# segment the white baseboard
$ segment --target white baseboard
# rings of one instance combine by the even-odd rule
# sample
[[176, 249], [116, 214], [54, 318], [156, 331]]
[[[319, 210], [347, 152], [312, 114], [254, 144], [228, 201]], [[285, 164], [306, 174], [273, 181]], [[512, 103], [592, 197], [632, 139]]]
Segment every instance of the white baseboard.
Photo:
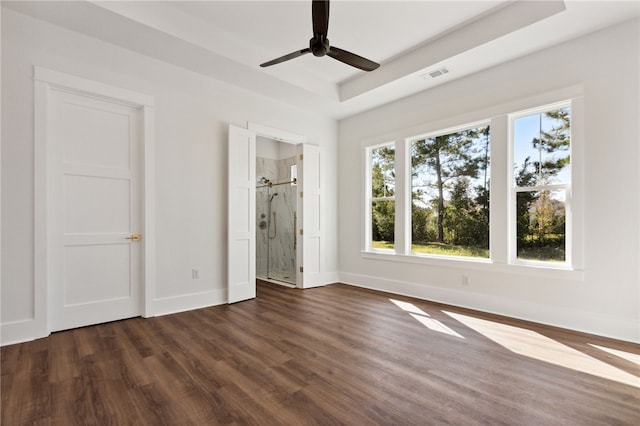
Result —
[[152, 313], [146, 315], [147, 317], [154, 316], [160, 316], [213, 306], [227, 303], [227, 298], [226, 289], [218, 289], [209, 291], [156, 299], [152, 303]]
[[[154, 300], [152, 306], [152, 311], [143, 316], [149, 317], [166, 315], [181, 312], [227, 303], [226, 290], [219, 289], [210, 291], [164, 298]], [[33, 319], [27, 319], [27, 320], [5, 323], [0, 326], [0, 346], [4, 346], [31, 341], [40, 338], [46, 337], [50, 334], [47, 329], [47, 325]]]
[[339, 282], [340, 278], [340, 274], [337, 272], [326, 272], [322, 275], [324, 275], [324, 280], [325, 284], [331, 284]]
[[335, 283], [339, 281], [339, 272], [322, 272], [317, 274], [316, 274], [305, 281], [302, 288], [306, 289], [311, 288], [323, 286]]
[[44, 326], [34, 319], [28, 319], [26, 320], [2, 324], [0, 328], [0, 346], [4, 346], [31, 341], [40, 338], [47, 337], [50, 333], [46, 329], [46, 325]]
[[431, 301], [510, 317], [602, 336], [636, 343], [640, 343], [640, 335], [637, 321], [632, 321], [626, 318], [610, 316], [558, 306], [554, 306], [515, 299], [418, 283], [398, 281], [357, 274], [341, 273], [339, 278], [342, 283]]

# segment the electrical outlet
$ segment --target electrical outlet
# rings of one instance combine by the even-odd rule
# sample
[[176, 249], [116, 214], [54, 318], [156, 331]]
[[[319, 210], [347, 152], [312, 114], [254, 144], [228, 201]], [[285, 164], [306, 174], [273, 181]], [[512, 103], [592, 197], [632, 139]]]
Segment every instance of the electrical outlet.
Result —
[[200, 276], [199, 269], [197, 268], [193, 268], [192, 271], [192, 277], [193, 279], [197, 279], [201, 277]]
[[462, 278], [462, 286], [467, 287], [470, 285], [470, 280], [469, 276], [465, 275], [463, 275]]

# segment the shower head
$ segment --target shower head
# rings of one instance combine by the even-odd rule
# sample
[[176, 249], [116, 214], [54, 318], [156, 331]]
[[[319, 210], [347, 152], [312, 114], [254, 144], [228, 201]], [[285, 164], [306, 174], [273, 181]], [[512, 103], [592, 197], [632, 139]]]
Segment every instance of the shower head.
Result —
[[275, 194], [272, 194], [269, 201], [271, 202], [272, 201], [274, 197], [278, 195], [278, 193], [273, 193]]

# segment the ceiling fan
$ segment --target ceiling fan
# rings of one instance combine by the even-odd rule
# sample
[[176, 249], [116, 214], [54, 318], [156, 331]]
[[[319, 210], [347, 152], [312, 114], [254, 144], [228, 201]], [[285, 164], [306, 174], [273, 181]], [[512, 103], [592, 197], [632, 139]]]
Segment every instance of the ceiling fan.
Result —
[[290, 60], [312, 52], [314, 56], [321, 57], [327, 55], [337, 60], [365, 71], [372, 71], [378, 68], [379, 64], [363, 57], [336, 47], [330, 45], [327, 35], [329, 19], [329, 0], [312, 0], [312, 13], [313, 35], [309, 42], [309, 47], [283, 56], [264, 63], [259, 66], [266, 67]]

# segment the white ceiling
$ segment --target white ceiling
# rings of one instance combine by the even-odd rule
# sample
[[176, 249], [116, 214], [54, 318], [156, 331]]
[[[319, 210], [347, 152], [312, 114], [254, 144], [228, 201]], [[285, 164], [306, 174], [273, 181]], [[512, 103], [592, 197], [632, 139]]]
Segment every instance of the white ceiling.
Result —
[[[385, 61], [410, 49], [501, 4], [501, 1], [469, 1], [465, 2], [439, 1], [347, 1], [333, 0], [330, 4], [330, 23], [328, 36], [334, 45], [380, 62]], [[298, 1], [258, 1], [222, 2], [187, 1], [176, 3], [172, 6], [194, 17], [202, 19], [228, 33], [258, 48], [264, 61], [307, 47], [312, 34], [311, 0]], [[318, 60], [311, 55], [297, 60], [319, 78], [338, 83], [357, 74], [359, 70], [329, 59]]]
[[[317, 58], [310, 54], [267, 68], [259, 68], [260, 63], [306, 47], [311, 37], [311, 0], [269, 1], [237, 1], [168, 1], [119, 2], [3, 1], [3, 6], [238, 86], [339, 119], [383, 104], [614, 24], [640, 16], [640, 4], [637, 0], [619, 1], [549, 0], [525, 1], [395, 1], [335, 0], [331, 2], [328, 37], [333, 45], [383, 64], [378, 70], [367, 73], [327, 57]], [[445, 66], [449, 72], [435, 79], [423, 75]]]

